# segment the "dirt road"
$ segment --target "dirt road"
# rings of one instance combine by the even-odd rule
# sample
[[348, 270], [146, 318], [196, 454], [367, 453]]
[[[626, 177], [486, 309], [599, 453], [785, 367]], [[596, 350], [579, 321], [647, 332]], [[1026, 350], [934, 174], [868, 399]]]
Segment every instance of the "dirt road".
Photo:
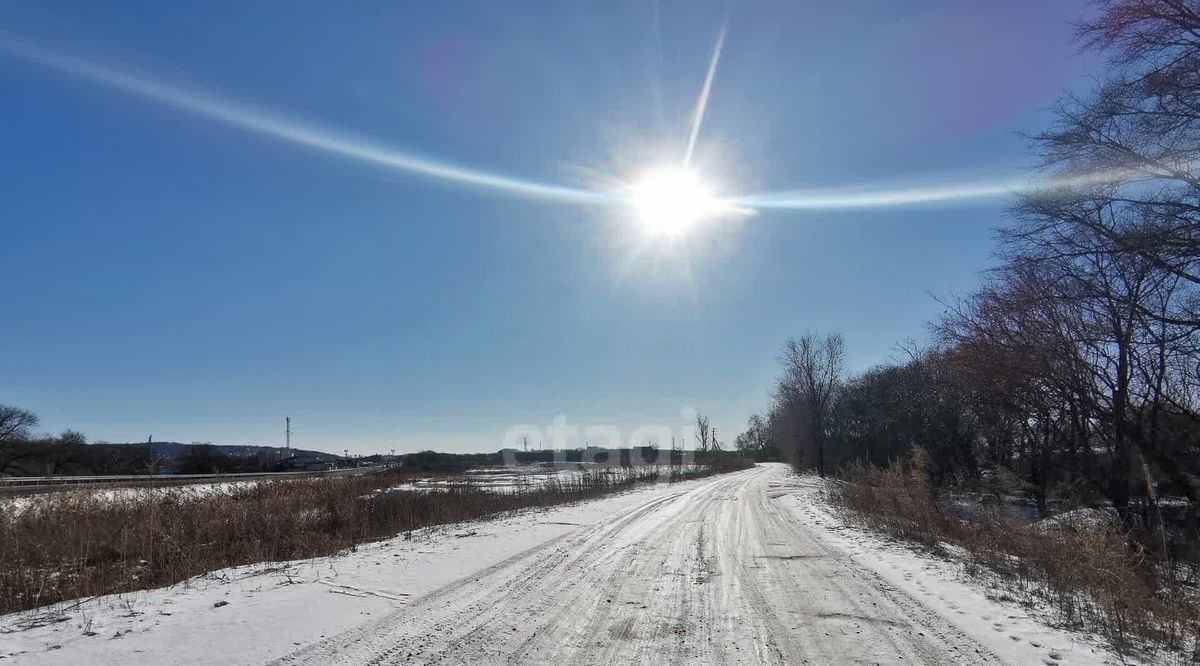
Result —
[[437, 590], [376, 621], [311, 646], [279, 661], [285, 664], [441, 663], [445, 664], [539, 663], [622, 664], [661, 663], [709, 664], [997, 663], [998, 659], [939, 616], [814, 537], [774, 500], [788, 471], [780, 466], [761, 466], [748, 471], [720, 476], [701, 486], [646, 501]]

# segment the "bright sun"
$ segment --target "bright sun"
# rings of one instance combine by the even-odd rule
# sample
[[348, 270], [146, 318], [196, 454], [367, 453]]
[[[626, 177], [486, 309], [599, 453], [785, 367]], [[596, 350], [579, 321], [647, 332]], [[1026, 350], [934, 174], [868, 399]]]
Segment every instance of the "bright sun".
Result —
[[654, 170], [647, 173], [630, 189], [630, 203], [639, 223], [647, 234], [654, 236], [677, 237], [683, 235], [697, 223], [720, 213], [723, 207], [721, 203], [696, 173], [684, 168]]

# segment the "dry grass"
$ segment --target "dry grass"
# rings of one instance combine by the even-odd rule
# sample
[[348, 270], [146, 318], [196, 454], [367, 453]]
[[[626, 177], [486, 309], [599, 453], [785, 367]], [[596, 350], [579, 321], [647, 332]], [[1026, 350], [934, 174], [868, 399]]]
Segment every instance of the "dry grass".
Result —
[[1170, 564], [1149, 558], [1141, 546], [1112, 526], [1062, 524], [1050, 528], [1025, 521], [1004, 507], [984, 507], [967, 521], [954, 516], [937, 501], [925, 474], [923, 452], [917, 449], [911, 464], [879, 468], [859, 464], [844, 470], [842, 481], [829, 485], [830, 499], [858, 524], [937, 550], [952, 546], [966, 551], [968, 572], [1014, 600], [1047, 613], [1062, 626], [1097, 633], [1119, 651], [1150, 650], [1185, 663], [1200, 663], [1200, 604], [1196, 596], [1194, 566], [1186, 576], [1178, 563]]
[[178, 488], [110, 497], [87, 491], [42, 496], [20, 511], [0, 512], [0, 614], [23, 610], [72, 599], [158, 587], [231, 566], [333, 555], [361, 543], [431, 526], [495, 516], [530, 507], [541, 507], [598, 497], [665, 477], [674, 482], [731, 470], [712, 465], [694, 469], [622, 468], [585, 474], [566, 480], [556, 479], [513, 492], [497, 493], [466, 484], [430, 492], [397, 491], [388, 489], [408, 479], [396, 474], [304, 479], [271, 482], [199, 495]]

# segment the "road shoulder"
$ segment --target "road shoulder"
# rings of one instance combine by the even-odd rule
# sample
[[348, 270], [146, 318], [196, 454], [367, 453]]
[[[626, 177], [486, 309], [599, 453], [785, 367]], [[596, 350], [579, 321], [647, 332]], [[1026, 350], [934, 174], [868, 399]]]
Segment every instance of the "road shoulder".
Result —
[[826, 503], [820, 492], [821, 480], [813, 476], [788, 474], [771, 483], [770, 497], [784, 507], [817, 539], [844, 552], [854, 561], [947, 620], [973, 639], [1010, 663], [1031, 664], [1099, 664], [1138, 663], [1122, 659], [1107, 649], [1098, 638], [1050, 627], [1018, 604], [1000, 601], [964, 576], [960, 563], [919, 552], [908, 546], [848, 524]]

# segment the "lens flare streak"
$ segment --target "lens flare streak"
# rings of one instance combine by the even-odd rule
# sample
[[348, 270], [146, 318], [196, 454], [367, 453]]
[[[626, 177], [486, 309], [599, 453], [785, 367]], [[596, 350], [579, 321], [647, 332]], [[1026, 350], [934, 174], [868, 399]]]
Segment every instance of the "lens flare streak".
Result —
[[[378, 142], [272, 114], [221, 97], [134, 75], [111, 66], [97, 64], [0, 33], [0, 52], [71, 77], [287, 143], [397, 171], [509, 195], [590, 206], [644, 208], [636, 187], [584, 188], [536, 181], [460, 166], [408, 153]], [[1008, 178], [890, 187], [861, 186], [772, 192], [721, 197], [717, 209], [745, 216], [761, 210], [800, 211], [866, 209], [991, 200], [1059, 188], [1084, 187], [1138, 179], [1147, 175], [1135, 169], [1109, 169], [1076, 175], [1026, 179]], [[693, 158], [726, 37], [724, 26], [718, 35], [695, 108], [683, 161], [685, 173]]]
[[1109, 169], [1074, 175], [1019, 179], [1014, 178], [889, 188], [853, 187], [743, 195], [732, 199], [737, 205], [756, 210], [838, 210], [898, 207], [1007, 198], [1015, 195], [1030, 194], [1064, 188], [1076, 188], [1122, 182], [1147, 175], [1131, 169]]
[[712, 86], [723, 48], [726, 35], [726, 28], [722, 27], [715, 44], [702, 88], [694, 111], [692, 124], [683, 161], [683, 168], [687, 170], [690, 166], [709, 100]]
[[580, 204], [611, 204], [609, 196], [601, 192], [528, 180], [467, 168], [416, 156], [360, 138], [346, 135], [324, 128], [278, 117], [214, 96], [151, 80], [112, 68], [92, 63], [0, 34], [0, 51], [77, 79], [104, 86], [170, 107], [293, 144], [399, 171], [520, 196]]

